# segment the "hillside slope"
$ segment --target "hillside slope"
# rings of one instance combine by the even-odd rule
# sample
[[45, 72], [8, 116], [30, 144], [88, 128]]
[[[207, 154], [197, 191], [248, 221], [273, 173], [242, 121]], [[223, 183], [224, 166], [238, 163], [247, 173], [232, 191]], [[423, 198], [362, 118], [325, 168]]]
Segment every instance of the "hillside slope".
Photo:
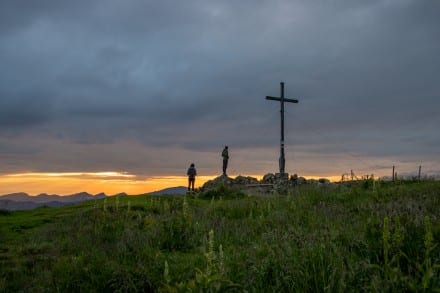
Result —
[[161, 290], [165, 292], [223, 290], [270, 292], [331, 292], [352, 291], [361, 292], [382, 291], [432, 291], [440, 289], [439, 263], [440, 259], [440, 225], [440, 182], [432, 182], [371, 185], [367, 181], [356, 185], [323, 187], [303, 186], [289, 195], [227, 199], [234, 192], [228, 191], [218, 200], [177, 196], [173, 197], [132, 196], [110, 198], [57, 208], [38, 208], [31, 211], [0, 211], [0, 292], [37, 291], [87, 292], [120, 291], [140, 292]]

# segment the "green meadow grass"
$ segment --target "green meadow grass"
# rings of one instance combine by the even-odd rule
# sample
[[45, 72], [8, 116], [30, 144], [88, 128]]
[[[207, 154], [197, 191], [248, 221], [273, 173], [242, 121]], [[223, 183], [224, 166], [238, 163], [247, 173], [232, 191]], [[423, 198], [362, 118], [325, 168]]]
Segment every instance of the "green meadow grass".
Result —
[[55, 208], [40, 208], [30, 211], [0, 212], [0, 292], [146, 292], [150, 291], [171, 292], [244, 292], [396, 292], [413, 291], [440, 292], [440, 182], [429, 181], [420, 183], [378, 184], [366, 181], [348, 186], [302, 186], [283, 195], [249, 196], [223, 189], [197, 197], [169, 196], [131, 196], [86, 202], [81, 204]]

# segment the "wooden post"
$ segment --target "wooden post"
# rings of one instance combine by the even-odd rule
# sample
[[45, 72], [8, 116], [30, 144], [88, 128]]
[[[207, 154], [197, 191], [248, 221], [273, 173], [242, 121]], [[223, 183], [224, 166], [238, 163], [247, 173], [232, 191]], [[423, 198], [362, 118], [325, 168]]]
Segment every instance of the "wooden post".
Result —
[[421, 170], [422, 166], [420, 164], [418, 174], [418, 180], [420, 183], [421, 179]]
[[392, 171], [392, 181], [394, 184], [395, 180], [395, 167], [393, 164]]

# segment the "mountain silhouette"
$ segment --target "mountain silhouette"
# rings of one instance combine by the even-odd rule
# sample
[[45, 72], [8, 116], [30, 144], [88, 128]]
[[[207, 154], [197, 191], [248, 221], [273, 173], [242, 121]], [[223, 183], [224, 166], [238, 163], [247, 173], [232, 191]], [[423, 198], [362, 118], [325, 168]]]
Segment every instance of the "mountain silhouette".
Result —
[[177, 186], [179, 187], [174, 187], [163, 189], [161, 190], [148, 193], [145, 195], [182, 195], [186, 194], [187, 190], [187, 187], [181, 186]]
[[100, 199], [108, 197], [105, 193], [101, 193], [94, 195], [90, 194], [86, 192], [82, 192], [70, 195], [64, 196], [57, 195], [53, 194], [51, 195], [44, 193], [34, 196], [28, 195], [27, 193], [19, 192], [20, 193], [15, 193], [3, 195], [0, 196], [0, 209], [9, 210], [26, 210], [35, 208], [41, 206], [49, 206], [53, 207], [76, 203], [78, 203], [89, 200]]

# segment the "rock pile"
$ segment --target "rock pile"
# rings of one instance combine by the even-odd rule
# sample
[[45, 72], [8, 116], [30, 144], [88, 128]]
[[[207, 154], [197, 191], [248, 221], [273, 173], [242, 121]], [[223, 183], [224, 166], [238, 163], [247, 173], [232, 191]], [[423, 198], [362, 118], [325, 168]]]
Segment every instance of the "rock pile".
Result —
[[284, 191], [288, 189], [299, 185], [308, 184], [329, 184], [330, 182], [328, 179], [322, 178], [318, 180], [311, 179], [307, 180], [303, 177], [299, 177], [295, 174], [289, 177], [287, 174], [278, 174], [269, 173], [264, 175], [261, 181], [255, 178], [248, 176], [242, 176], [240, 175], [235, 178], [232, 178], [225, 175], [222, 175], [208, 181], [203, 185], [202, 190], [209, 190], [218, 188], [222, 186], [239, 190], [246, 190], [250, 188], [266, 191], [276, 190], [279, 191]]
[[225, 175], [221, 175], [209, 181], [208, 181], [203, 185], [202, 189], [204, 190], [208, 190], [212, 189], [217, 188], [220, 186], [230, 187], [228, 188], [236, 187], [238, 188], [244, 186], [252, 184], [259, 184], [260, 182], [255, 178], [248, 176], [242, 176], [240, 175], [235, 178], [232, 178]]

